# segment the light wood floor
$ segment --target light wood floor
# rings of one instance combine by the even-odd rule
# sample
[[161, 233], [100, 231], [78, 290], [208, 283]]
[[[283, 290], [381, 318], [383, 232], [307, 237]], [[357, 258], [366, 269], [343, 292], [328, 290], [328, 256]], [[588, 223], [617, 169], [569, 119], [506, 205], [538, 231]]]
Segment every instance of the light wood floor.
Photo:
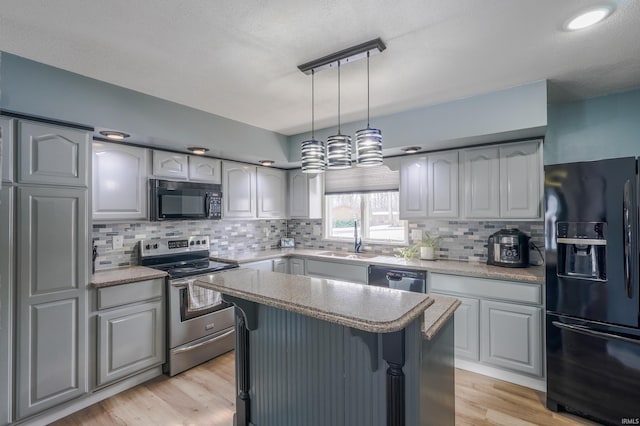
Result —
[[[231, 352], [171, 378], [162, 376], [98, 403], [54, 423], [54, 426], [166, 425], [229, 426], [233, 423], [235, 393], [234, 374], [234, 353]], [[474, 426], [493, 425], [516, 426], [541, 425], [560, 426], [597, 424], [564, 413], [559, 414], [548, 411], [544, 406], [544, 395], [533, 390], [462, 370], [456, 370], [456, 425], [470, 425]]]

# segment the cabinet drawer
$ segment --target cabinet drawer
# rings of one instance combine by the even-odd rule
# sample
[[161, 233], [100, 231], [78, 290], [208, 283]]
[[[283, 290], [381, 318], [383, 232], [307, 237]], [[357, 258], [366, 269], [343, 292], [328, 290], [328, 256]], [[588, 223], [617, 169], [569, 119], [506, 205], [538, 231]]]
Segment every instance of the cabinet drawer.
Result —
[[164, 294], [165, 279], [154, 279], [107, 287], [98, 289], [97, 294], [97, 308], [100, 310], [151, 299], [162, 297]]
[[470, 296], [519, 302], [539, 305], [542, 304], [542, 288], [541, 284], [525, 283], [491, 279], [470, 277], [442, 274], [434, 273], [430, 273], [429, 278], [429, 285], [430, 291], [461, 294]]
[[363, 266], [334, 262], [330, 262], [313, 260], [306, 260], [306, 275], [311, 276], [355, 282], [360, 283], [367, 283], [367, 268]]

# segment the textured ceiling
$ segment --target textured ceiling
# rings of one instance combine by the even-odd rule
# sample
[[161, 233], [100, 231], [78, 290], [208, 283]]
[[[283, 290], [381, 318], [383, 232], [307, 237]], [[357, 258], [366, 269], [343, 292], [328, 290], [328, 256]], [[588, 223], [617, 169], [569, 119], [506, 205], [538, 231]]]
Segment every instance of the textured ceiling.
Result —
[[[542, 79], [550, 79], [551, 102], [580, 99], [640, 87], [640, 0], [618, 0], [612, 17], [594, 27], [578, 32], [562, 32], [562, 23], [576, 12], [604, 1], [584, 0], [315, 0], [237, 0], [233, 1], [123, 0], [0, 0], [0, 50], [280, 133], [294, 134], [310, 130], [310, 78], [296, 69], [299, 64], [380, 36], [388, 49], [371, 59], [371, 108], [373, 117], [489, 92]], [[366, 60], [342, 67], [342, 122], [360, 120], [366, 116]], [[334, 126], [337, 120], [337, 82], [335, 69], [316, 74], [316, 128]]]

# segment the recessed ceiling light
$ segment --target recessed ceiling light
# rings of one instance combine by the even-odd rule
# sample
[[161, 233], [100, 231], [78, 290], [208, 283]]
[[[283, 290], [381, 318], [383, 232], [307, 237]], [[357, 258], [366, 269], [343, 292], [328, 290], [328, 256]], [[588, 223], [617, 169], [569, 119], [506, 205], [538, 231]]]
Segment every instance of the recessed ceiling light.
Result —
[[412, 146], [414, 147], [403, 148], [403, 151], [408, 154], [412, 154], [417, 152], [421, 150], [421, 148], [417, 146]]
[[130, 135], [122, 132], [116, 131], [100, 131], [99, 133], [104, 136], [110, 139], [115, 140], [123, 140], [129, 137], [130, 137]]
[[274, 163], [274, 161], [272, 160], [260, 160], [259, 163], [263, 166], [272, 166]]
[[208, 148], [200, 147], [188, 147], [187, 149], [193, 153], [199, 155], [203, 155], [210, 150]]
[[592, 26], [608, 17], [613, 10], [611, 6], [601, 6], [587, 10], [568, 20], [564, 26], [565, 29], [571, 31], [583, 29]]

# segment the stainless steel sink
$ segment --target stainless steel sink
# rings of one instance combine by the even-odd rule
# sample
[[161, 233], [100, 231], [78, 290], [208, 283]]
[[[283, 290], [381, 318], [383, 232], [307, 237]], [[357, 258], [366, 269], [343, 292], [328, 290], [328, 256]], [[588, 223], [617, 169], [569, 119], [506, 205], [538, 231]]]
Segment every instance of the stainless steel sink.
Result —
[[330, 257], [349, 259], [367, 259], [379, 256], [377, 254], [367, 253], [354, 253], [334, 251], [327, 251], [323, 252], [319, 252], [318, 255]]

